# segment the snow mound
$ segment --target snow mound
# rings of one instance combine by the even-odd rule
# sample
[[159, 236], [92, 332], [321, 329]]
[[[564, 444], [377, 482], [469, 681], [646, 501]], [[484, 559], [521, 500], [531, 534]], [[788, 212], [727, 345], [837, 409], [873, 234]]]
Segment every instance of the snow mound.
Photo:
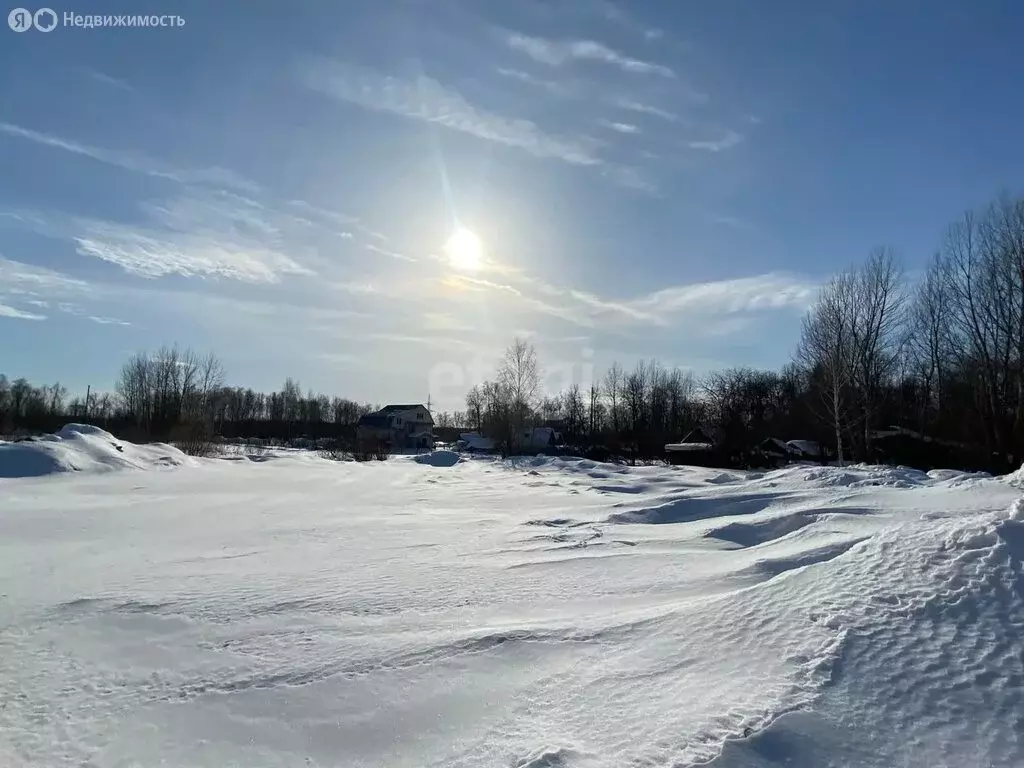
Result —
[[419, 464], [435, 467], [451, 467], [456, 465], [462, 460], [459, 454], [455, 452], [447, 450], [439, 450], [428, 454], [417, 455], [412, 460]]
[[778, 484], [783, 483], [798, 487], [825, 489], [834, 488], [860, 488], [877, 487], [910, 488], [933, 483], [937, 479], [922, 471], [906, 467], [859, 464], [840, 467], [798, 464], [765, 474], [764, 479]]
[[31, 478], [71, 472], [99, 473], [122, 469], [143, 469], [166, 468], [188, 464], [191, 460], [177, 448], [164, 444], [139, 445], [117, 440], [113, 435], [95, 426], [80, 424], [68, 424], [56, 433], [15, 443], [0, 444], [0, 478]]
[[827, 679], [811, 710], [784, 715], [746, 739], [727, 742], [720, 755], [709, 763], [716, 768], [752, 768], [795, 764], [821, 766], [957, 765], [1006, 766], [1023, 764], [1024, 748], [1019, 738], [1024, 722], [1024, 648], [1019, 631], [1024, 624], [1024, 502], [1018, 500], [1007, 510], [984, 514], [967, 523], [953, 518], [937, 525], [908, 525], [880, 533], [862, 545], [857, 558], [833, 560], [828, 589], [823, 592], [821, 580], [792, 582], [788, 597], [804, 607], [815, 605], [816, 622], [837, 632], [836, 653], [819, 661]]

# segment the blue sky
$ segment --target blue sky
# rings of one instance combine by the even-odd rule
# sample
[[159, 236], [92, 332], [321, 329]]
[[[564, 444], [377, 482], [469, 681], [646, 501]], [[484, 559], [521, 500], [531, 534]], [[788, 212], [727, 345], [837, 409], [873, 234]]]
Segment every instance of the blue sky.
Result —
[[[797, 339], [799, 320], [823, 279], [883, 244], [896, 249], [912, 274], [930, 257], [950, 220], [1018, 183], [1024, 173], [1024, 61], [1018, 51], [1024, 8], [1016, 2], [611, 2], [604, 0], [485, 2], [174, 2], [56, 6], [58, 13], [178, 13], [182, 28], [0, 30], [4, 94], [0, 112], [0, 371], [81, 388], [111, 388], [121, 362], [133, 352], [175, 342], [221, 355], [231, 382], [270, 390], [292, 375], [308, 387], [374, 402], [432, 399], [455, 408], [468, 385], [486, 375], [514, 333], [534, 339], [552, 387], [649, 356], [699, 372], [725, 365], [777, 366], [785, 361]], [[453, 267], [443, 245], [460, 225], [484, 243], [484, 261], [473, 271]]]

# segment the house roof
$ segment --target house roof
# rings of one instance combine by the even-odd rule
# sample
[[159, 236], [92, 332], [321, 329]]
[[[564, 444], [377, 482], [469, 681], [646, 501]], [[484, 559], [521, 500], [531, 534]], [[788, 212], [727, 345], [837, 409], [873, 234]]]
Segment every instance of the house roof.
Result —
[[395, 412], [405, 411], [420, 408], [427, 409], [421, 404], [389, 404], [380, 409], [377, 413], [380, 414], [389, 414]]
[[681, 443], [702, 443], [709, 444], [714, 442], [713, 438], [709, 435], [709, 431], [701, 427], [697, 427], [685, 436]]
[[360, 417], [358, 422], [358, 426], [377, 428], [387, 428], [390, 426], [390, 422], [387, 417], [377, 414], [368, 414]]
[[483, 437], [475, 433], [461, 433], [460, 440], [464, 442], [468, 448], [478, 450], [489, 451], [494, 449], [494, 441], [489, 438]]
[[816, 457], [822, 456], [822, 449], [820, 444], [814, 441], [806, 440], [791, 440], [786, 443], [793, 450], [805, 455]]
[[663, 447], [666, 452], [709, 452], [713, 451], [713, 444], [705, 442], [685, 442], [681, 443], [667, 444]]
[[760, 450], [765, 451], [769, 451], [785, 455], [789, 454], [794, 452], [792, 447], [788, 445], [785, 441], [778, 438], [770, 437], [762, 441], [759, 445]]

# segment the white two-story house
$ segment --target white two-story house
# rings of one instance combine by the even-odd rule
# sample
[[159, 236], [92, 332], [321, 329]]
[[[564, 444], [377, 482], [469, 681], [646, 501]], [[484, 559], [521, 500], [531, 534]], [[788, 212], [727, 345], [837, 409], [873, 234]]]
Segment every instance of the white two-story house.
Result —
[[433, 432], [434, 423], [431, 414], [425, 406], [417, 404], [390, 404], [376, 412], [361, 417], [357, 426], [357, 439], [364, 443], [385, 443], [393, 450], [431, 449], [434, 443]]

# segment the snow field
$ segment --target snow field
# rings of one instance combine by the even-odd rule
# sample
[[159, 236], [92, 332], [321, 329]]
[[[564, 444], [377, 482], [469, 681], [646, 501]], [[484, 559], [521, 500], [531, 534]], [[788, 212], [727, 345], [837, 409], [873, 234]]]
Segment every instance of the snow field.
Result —
[[[174, 471], [104, 471], [108, 464], [45, 477], [0, 481], [0, 757], [13, 766], [511, 766], [537, 768], [627, 766], [1015, 766], [1024, 764], [1024, 510], [1012, 478], [872, 467], [794, 467], [763, 473], [672, 467], [631, 468], [570, 459], [466, 460], [420, 457], [357, 464], [282, 454], [260, 462], [193, 461]], [[163, 467], [158, 457], [131, 467]]]

